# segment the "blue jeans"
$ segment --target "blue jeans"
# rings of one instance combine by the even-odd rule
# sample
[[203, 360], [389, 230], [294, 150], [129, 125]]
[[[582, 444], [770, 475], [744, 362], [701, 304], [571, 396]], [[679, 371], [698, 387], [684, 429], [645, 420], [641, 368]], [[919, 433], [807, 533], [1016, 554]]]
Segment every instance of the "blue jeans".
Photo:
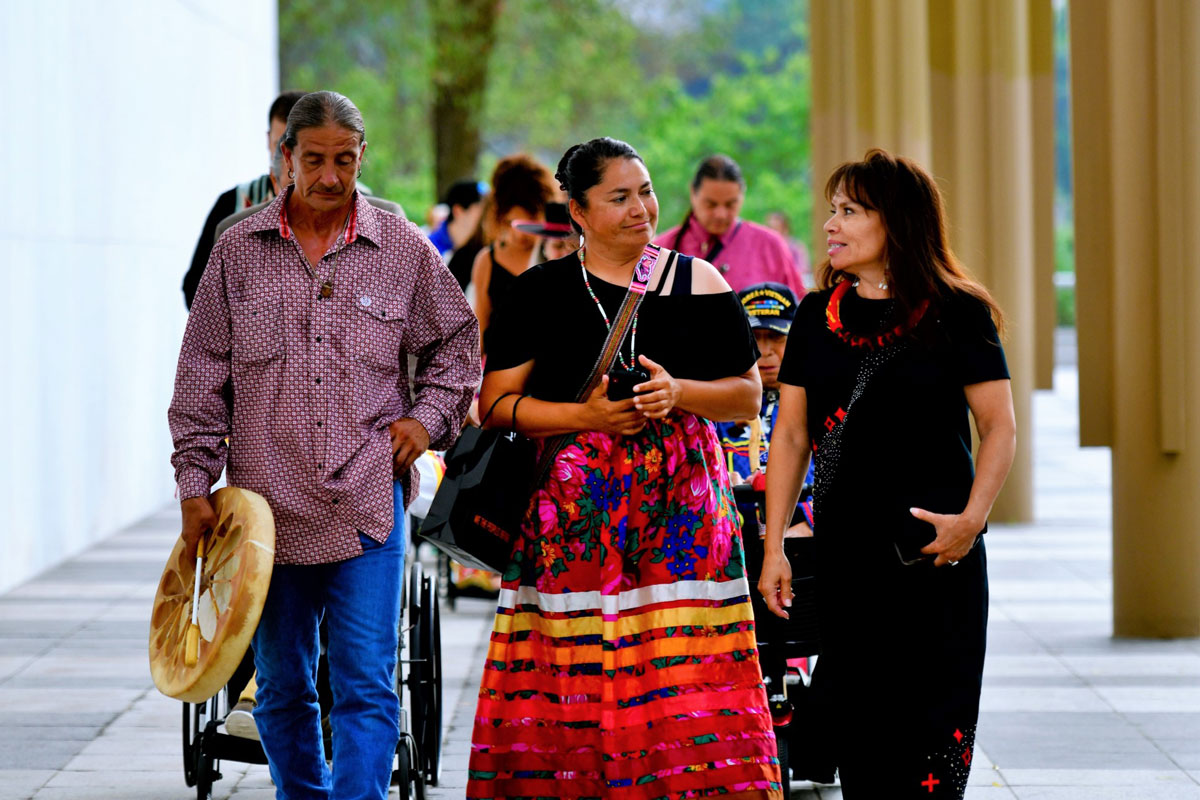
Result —
[[[360, 534], [364, 554], [341, 562], [316, 565], [276, 565], [258, 629], [253, 640], [258, 686], [254, 715], [279, 800], [384, 800], [387, 796], [399, 731], [399, 702], [392, 683], [397, 657], [400, 588], [406, 535], [402, 488], [398, 482], [394, 489], [395, 525], [384, 545]], [[323, 615], [327, 625], [327, 655], [334, 700], [330, 716], [333, 735], [333, 771], [326, 766], [316, 680], [320, 650], [318, 627]]]

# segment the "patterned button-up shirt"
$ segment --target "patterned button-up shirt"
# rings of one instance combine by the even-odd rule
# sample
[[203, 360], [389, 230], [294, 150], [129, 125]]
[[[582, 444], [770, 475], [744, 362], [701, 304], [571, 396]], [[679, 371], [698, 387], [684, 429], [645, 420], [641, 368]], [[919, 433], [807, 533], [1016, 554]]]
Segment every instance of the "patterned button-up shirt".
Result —
[[[229, 484], [258, 492], [268, 500], [275, 518], [277, 563], [310, 564], [343, 560], [362, 553], [358, 532], [383, 542], [393, 527], [392, 463], [389, 424], [403, 417], [416, 418], [428, 431], [432, 448], [446, 449], [456, 437], [480, 379], [478, 326], [460, 288], [422, 232], [409, 221], [374, 208], [358, 193], [346, 228], [312, 272], [285, 216], [289, 190], [260, 212], [233, 226], [218, 240], [198, 288], [182, 344], [169, 420], [176, 450], [172, 459], [181, 500], [206, 495], [227, 465]], [[337, 263], [332, 296], [323, 299], [319, 285], [329, 278]], [[415, 484], [412, 472], [404, 476], [406, 502], [411, 501]], [[415, 378], [410, 383], [409, 354], [415, 357]]]

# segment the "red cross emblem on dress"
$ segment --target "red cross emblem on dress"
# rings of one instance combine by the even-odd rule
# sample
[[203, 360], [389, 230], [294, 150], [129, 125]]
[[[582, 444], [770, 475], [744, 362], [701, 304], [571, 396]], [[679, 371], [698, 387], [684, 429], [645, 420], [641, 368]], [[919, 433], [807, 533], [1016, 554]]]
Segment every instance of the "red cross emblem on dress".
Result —
[[932, 773], [929, 773], [928, 778], [920, 783], [922, 786], [927, 787], [929, 793], [932, 794], [936, 785], [940, 784], [940, 780], [934, 778]]

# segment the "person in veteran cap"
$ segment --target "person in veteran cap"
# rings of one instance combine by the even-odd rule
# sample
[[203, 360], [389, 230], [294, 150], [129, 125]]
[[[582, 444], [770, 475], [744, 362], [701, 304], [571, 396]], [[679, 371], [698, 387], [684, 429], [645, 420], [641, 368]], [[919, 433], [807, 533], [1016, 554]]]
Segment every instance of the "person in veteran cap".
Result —
[[[791, 288], [779, 283], [767, 282], [753, 285], [738, 293], [746, 312], [760, 353], [757, 363], [763, 387], [763, 399], [759, 415], [752, 420], [717, 424], [732, 484], [751, 483], [765, 474], [771, 435], [777, 417], [779, 404], [779, 370], [787, 345], [787, 339], [795, 314], [798, 301]], [[789, 536], [811, 536], [811, 495], [804, 495], [798, 505]], [[757, 516], [753, 508], [742, 508], [743, 515]]]

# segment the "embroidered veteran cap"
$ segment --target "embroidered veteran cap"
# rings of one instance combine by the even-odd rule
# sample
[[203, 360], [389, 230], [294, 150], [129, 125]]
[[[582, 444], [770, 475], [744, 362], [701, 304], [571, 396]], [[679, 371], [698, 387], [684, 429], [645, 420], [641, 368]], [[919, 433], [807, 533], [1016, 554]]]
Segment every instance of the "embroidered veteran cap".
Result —
[[772, 330], [786, 335], [789, 331], [796, 312], [797, 300], [792, 290], [783, 284], [768, 282], [754, 285], [742, 290], [738, 295], [748, 315], [751, 327]]

